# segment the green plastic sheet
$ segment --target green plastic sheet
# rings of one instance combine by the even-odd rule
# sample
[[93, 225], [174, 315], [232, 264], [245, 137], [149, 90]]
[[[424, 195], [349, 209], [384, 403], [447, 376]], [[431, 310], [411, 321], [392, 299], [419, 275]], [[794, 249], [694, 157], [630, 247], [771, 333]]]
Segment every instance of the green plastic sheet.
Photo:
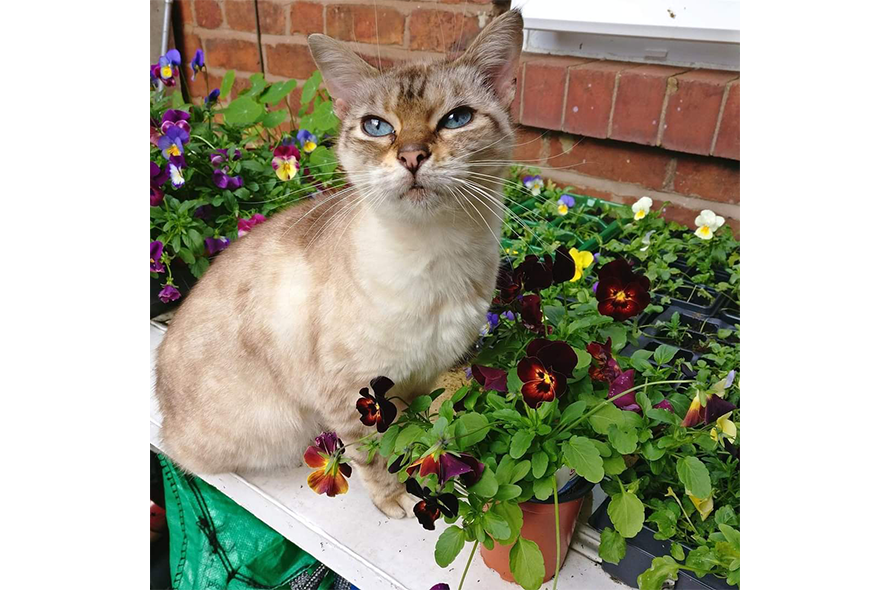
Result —
[[290, 583], [308, 578], [322, 579], [313, 583], [313, 588], [328, 590], [338, 584], [339, 576], [328, 570], [318, 561], [262, 522], [215, 488], [197, 477], [184, 474], [166, 456], [158, 455], [164, 479], [167, 520], [170, 538], [170, 562], [173, 590], [205, 590], [218, 589], [237, 590], [250, 588], [291, 590]]

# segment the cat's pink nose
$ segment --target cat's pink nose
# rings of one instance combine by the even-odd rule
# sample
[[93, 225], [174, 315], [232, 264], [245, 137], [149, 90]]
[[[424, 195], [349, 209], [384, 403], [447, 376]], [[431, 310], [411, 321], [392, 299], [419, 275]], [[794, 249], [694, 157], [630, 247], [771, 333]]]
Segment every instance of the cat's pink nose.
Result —
[[413, 174], [415, 174], [423, 162], [429, 158], [430, 152], [429, 148], [426, 144], [414, 143], [403, 146], [398, 152], [398, 158], [402, 165], [406, 168]]

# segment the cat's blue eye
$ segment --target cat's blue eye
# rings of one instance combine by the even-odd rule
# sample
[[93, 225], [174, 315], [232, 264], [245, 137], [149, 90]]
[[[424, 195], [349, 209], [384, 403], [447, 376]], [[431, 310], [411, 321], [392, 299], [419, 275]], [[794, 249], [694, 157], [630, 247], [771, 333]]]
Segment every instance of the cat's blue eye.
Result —
[[454, 129], [462, 127], [468, 124], [473, 119], [473, 111], [468, 107], [460, 107], [450, 112], [441, 120], [440, 125], [442, 127], [450, 129]]
[[362, 128], [365, 133], [373, 137], [383, 137], [394, 133], [394, 127], [382, 119], [374, 117], [366, 117], [362, 123]]

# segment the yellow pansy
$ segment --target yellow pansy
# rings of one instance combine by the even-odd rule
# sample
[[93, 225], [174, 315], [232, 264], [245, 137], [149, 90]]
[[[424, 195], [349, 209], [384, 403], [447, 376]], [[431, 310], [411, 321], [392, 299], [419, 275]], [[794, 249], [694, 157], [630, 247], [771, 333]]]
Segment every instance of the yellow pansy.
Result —
[[559, 215], [563, 216], [567, 214], [568, 212], [568, 207], [564, 204], [560, 203], [557, 207], [557, 211]]
[[303, 148], [306, 153], [310, 153], [315, 150], [317, 146], [316, 143], [310, 140], [308, 140], [304, 143]]
[[590, 266], [593, 262], [594, 258], [593, 254], [587, 251], [580, 251], [573, 247], [569, 252], [575, 264], [575, 273], [573, 277], [570, 281], [575, 282], [579, 280], [583, 274], [583, 270]]
[[706, 499], [698, 499], [687, 491], [687, 495], [701, 516], [702, 520], [705, 520], [712, 511], [714, 507], [713, 494], [713, 489]]
[[718, 428], [730, 442], [734, 444], [737, 436], [737, 426], [730, 420], [731, 412], [729, 412], [717, 419], [716, 423], [716, 427], [712, 428], [710, 432], [710, 436], [714, 441], [718, 441]]

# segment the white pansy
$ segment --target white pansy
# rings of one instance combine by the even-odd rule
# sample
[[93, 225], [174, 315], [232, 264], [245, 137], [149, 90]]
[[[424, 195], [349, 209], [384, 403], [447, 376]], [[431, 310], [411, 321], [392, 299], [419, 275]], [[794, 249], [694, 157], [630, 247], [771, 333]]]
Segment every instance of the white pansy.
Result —
[[632, 205], [632, 210], [634, 214], [634, 219], [637, 220], [643, 219], [649, 212], [653, 204], [652, 199], [646, 196], [640, 198], [637, 202]]
[[724, 224], [725, 220], [722, 216], [718, 216], [712, 210], [703, 210], [695, 220], [697, 228], [694, 234], [698, 237], [705, 240], [710, 240], [713, 236], [714, 232]]
[[640, 249], [641, 253], [647, 250], [651, 244], [651, 237], [655, 230], [651, 230], [645, 234], [642, 240], [642, 244], [644, 247]]

